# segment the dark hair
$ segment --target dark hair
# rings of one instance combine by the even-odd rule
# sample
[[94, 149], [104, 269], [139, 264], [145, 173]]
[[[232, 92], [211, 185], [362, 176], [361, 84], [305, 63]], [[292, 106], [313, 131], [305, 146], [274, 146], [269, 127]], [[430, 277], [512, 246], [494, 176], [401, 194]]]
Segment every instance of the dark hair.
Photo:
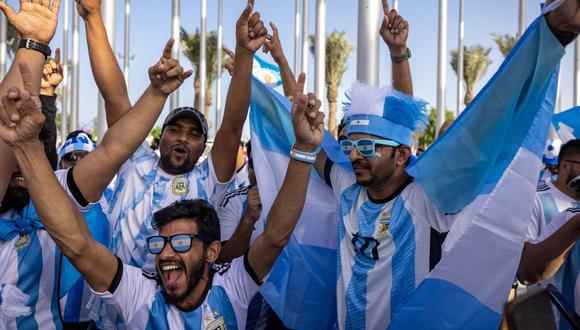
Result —
[[561, 164], [562, 161], [567, 159], [569, 157], [576, 154], [580, 154], [580, 139], [573, 139], [564, 144], [561, 148], [558, 157], [558, 164]]
[[90, 139], [92, 142], [93, 140], [93, 138], [91, 133], [86, 132], [82, 130], [74, 130], [67, 134], [65, 141], [66, 141], [70, 139], [78, 136], [79, 134], [83, 133], [87, 135]]
[[152, 227], [158, 230], [171, 221], [185, 218], [194, 220], [198, 228], [198, 232], [197, 234], [209, 237], [214, 241], [220, 241], [220, 226], [218, 217], [214, 207], [205, 200], [197, 199], [191, 200], [178, 201], [154, 213], [152, 221]]

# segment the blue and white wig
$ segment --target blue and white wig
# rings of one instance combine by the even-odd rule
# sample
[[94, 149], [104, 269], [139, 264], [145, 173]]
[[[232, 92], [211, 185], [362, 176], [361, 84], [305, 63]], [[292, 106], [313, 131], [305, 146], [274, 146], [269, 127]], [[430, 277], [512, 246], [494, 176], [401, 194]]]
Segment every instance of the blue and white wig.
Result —
[[67, 140], [63, 145], [60, 150], [59, 155], [59, 161], [65, 155], [71, 152], [76, 151], [83, 151], [92, 152], [95, 148], [95, 144], [86, 133], [79, 133], [78, 135]]
[[558, 165], [558, 156], [562, 145], [562, 141], [558, 138], [551, 138], [553, 139], [548, 139], [544, 151], [543, 159], [543, 163], [549, 165]]
[[413, 142], [412, 136], [414, 131], [423, 131], [428, 125], [428, 112], [425, 101], [414, 98], [388, 87], [373, 87], [358, 82], [353, 84], [347, 94], [347, 101], [343, 103], [345, 114], [349, 123], [348, 134], [368, 134], [391, 140], [401, 144], [411, 146]]

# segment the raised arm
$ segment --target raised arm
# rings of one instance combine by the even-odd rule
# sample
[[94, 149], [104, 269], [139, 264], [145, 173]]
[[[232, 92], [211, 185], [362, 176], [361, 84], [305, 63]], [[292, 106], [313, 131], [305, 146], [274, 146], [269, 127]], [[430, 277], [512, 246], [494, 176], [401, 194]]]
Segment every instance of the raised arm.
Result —
[[[0, 107], [0, 138], [13, 148], [20, 169], [27, 183], [28, 189], [36, 210], [47, 231], [66, 257], [68, 257], [92, 288], [99, 291], [105, 291], [111, 283], [117, 269], [117, 260], [111, 252], [92, 238], [85, 221], [57, 180], [43, 151], [43, 147], [38, 138], [38, 134], [44, 122], [44, 117], [41, 112], [39, 97], [33, 86], [33, 77], [26, 64], [20, 64], [25, 87], [24, 92], [17, 88], [11, 88], [7, 95], [3, 97]], [[10, 113], [18, 113], [17, 117], [10, 117]]]
[[192, 74], [191, 70], [184, 72], [177, 59], [171, 59], [171, 50], [175, 41], [171, 38], [166, 45], [161, 58], [159, 62], [149, 69], [149, 76], [151, 83], [134, 107], [129, 111], [114, 125], [107, 131], [101, 143], [95, 150], [79, 161], [73, 169], [73, 175], [79, 189], [86, 202], [95, 202], [100, 199], [104, 190], [120, 168], [145, 139], [155, 123], [163, 108], [168, 96], [174, 91]]
[[279, 36], [278, 30], [274, 23], [270, 22], [270, 24], [272, 31], [272, 38], [264, 43], [263, 50], [267, 54], [269, 51], [274, 60], [280, 68], [281, 77], [285, 96], [289, 97], [294, 95], [296, 88], [296, 79], [292, 71], [284, 54], [282, 45]]
[[[270, 210], [267, 223], [264, 231], [251, 246], [248, 253], [248, 260], [258, 279], [262, 280], [271, 270], [277, 258], [288, 242], [303, 210], [312, 164], [291, 158], [287, 170], [283, 183]], [[308, 153], [314, 152], [322, 140], [324, 132], [324, 114], [319, 111], [321, 103], [313, 93], [303, 94], [305, 74], [301, 74], [298, 79], [296, 92], [293, 99], [292, 114], [292, 119], [296, 140], [294, 149]]]
[[395, 89], [409, 95], [413, 95], [412, 79], [410, 70], [407, 43], [409, 26], [406, 20], [394, 9], [389, 10], [388, 0], [382, 0], [383, 10], [384, 14], [382, 24], [380, 28], [380, 34], [389, 49], [392, 66], [392, 84]]
[[236, 45], [233, 74], [226, 98], [224, 117], [215, 139], [214, 146], [211, 150], [215, 172], [219, 181], [226, 182], [230, 180], [235, 170], [236, 158], [237, 151], [241, 137], [244, 123], [247, 116], [249, 106], [251, 89], [251, 78], [253, 63], [253, 56], [256, 51], [261, 48], [267, 37], [267, 32], [258, 12], [252, 13], [254, 0], [249, 0], [236, 25]]
[[[3, 2], [0, 2], [0, 8], [4, 13], [8, 21], [18, 32], [21, 39], [32, 39], [48, 45], [52, 39], [56, 30], [60, 0], [54, 0], [51, 5], [50, 1], [34, 2], [21, 1], [21, 7], [19, 12], [15, 13], [10, 6]], [[19, 63], [27, 63], [32, 73], [32, 85], [37, 94], [40, 87], [40, 83], [42, 72], [42, 68], [45, 62], [45, 57], [40, 52], [24, 48], [20, 48], [16, 52], [13, 62], [7, 74], [0, 84], [0, 95], [5, 95], [7, 91], [10, 87], [23, 88], [22, 81], [18, 67]], [[6, 146], [4, 142], [0, 141], [0, 190], [0, 200], [3, 198], [16, 165], [16, 161], [11, 149]]]
[[[89, 56], [92, 72], [97, 86], [105, 101], [106, 115], [107, 124], [109, 128], [117, 122], [131, 107], [126, 84], [123, 74], [112, 50], [108, 39], [107, 34], [101, 14], [101, 0], [77, 0], [77, 6], [80, 16], [84, 19], [88, 46]], [[124, 54], [124, 56], [129, 56], [129, 54]]]
[[528, 286], [539, 281], [548, 279], [554, 276], [565, 260], [569, 252], [576, 242], [580, 237], [580, 215], [576, 215], [570, 219], [559, 229], [550, 236], [538, 244], [533, 244], [529, 242], [525, 243], [517, 273], [517, 279]]

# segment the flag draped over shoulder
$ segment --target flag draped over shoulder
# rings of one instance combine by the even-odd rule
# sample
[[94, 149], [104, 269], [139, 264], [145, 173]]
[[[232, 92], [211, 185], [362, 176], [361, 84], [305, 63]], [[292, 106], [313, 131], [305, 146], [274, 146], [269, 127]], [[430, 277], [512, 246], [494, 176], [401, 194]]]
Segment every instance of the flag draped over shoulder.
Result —
[[460, 212], [443, 246], [443, 257], [437, 266], [419, 286], [411, 299], [394, 315], [391, 329], [421, 328], [440, 329], [475, 328], [497, 328], [501, 320], [501, 312], [516, 274], [530, 217], [532, 203], [557, 89], [558, 64], [564, 53], [564, 48], [549, 29], [543, 16], [534, 21], [496, 73], [452, 127], [424, 153], [409, 171], [423, 186], [428, 196], [444, 212]]
[[[334, 326], [336, 319], [336, 281], [338, 205], [331, 190], [314, 172], [310, 180], [304, 210], [288, 244], [279, 257], [267, 281], [260, 290], [262, 294], [287, 327], [294, 329], [328, 329]], [[289, 152], [295, 140], [289, 111], [291, 103], [278, 93], [253, 77], [250, 118], [252, 154], [264, 215], [267, 215], [284, 180], [289, 160]], [[327, 134], [326, 140], [333, 139]]]
[[573, 139], [577, 139], [580, 135], [580, 106], [578, 106], [556, 114], [552, 117], [552, 124], [556, 133], [560, 138], [563, 144]]

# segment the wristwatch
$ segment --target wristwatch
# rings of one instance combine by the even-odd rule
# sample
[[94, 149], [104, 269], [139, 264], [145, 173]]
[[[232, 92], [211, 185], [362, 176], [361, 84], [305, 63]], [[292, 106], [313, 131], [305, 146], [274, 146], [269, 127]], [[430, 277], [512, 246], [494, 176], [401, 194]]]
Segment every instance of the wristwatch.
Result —
[[25, 48], [33, 50], [35, 50], [44, 54], [46, 59], [51, 55], [51, 50], [49, 46], [41, 43], [32, 39], [21, 39], [19, 43], [18, 48]]
[[411, 52], [409, 48], [406, 49], [406, 54], [398, 55], [390, 55], [392, 63], [399, 63], [409, 59], [410, 57], [411, 59]]

